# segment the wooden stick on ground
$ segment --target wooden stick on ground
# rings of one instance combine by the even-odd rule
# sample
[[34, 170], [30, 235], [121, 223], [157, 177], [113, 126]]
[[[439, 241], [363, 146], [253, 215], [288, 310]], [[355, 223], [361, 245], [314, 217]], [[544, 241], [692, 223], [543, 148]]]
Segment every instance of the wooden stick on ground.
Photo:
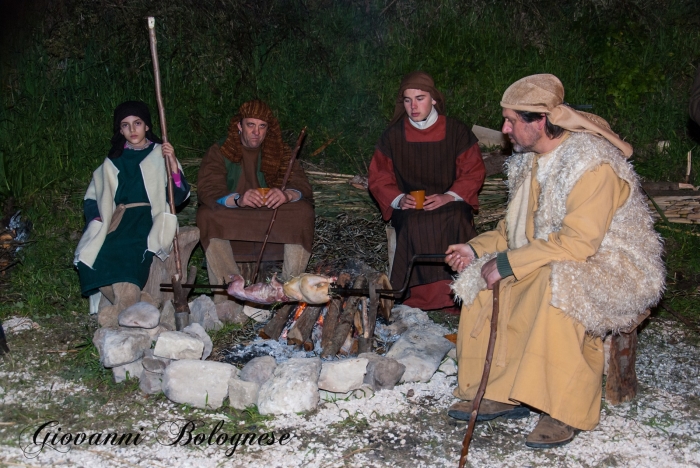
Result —
[[487, 349], [486, 357], [481, 381], [474, 399], [467, 431], [463, 440], [462, 448], [458, 468], [464, 468], [467, 458], [469, 446], [471, 441], [478, 413], [479, 407], [485, 391], [488, 379], [496, 341], [498, 317], [499, 313], [499, 296], [500, 280], [493, 285], [493, 307], [490, 328], [490, 334]]
[[[189, 324], [189, 309], [186, 294], [181, 286], [181, 274], [182, 270], [178, 238], [176, 231], [173, 241], [173, 246], [176, 266], [176, 270], [172, 278], [176, 323], [177, 330], [180, 330]], [[155, 31], [155, 17], [148, 17], [149, 40], [154, 70], [154, 76], [162, 139], [164, 143], [168, 143], [165, 112], [162, 98], [159, 65], [157, 50], [157, 43]], [[168, 192], [170, 208], [170, 212], [174, 215], [176, 212], [175, 207], [173, 182], [172, 178], [173, 170], [170, 166], [169, 158], [165, 158], [166, 167], [168, 178]]]

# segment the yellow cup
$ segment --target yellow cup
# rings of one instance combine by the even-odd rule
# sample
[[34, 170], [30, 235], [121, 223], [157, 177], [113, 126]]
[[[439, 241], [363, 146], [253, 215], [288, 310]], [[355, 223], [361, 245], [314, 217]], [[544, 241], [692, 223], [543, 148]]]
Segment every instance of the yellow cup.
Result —
[[267, 200], [267, 195], [270, 190], [270, 188], [257, 188], [258, 193], [263, 197], [263, 202], [264, 204]]
[[408, 193], [415, 199], [416, 205], [415, 209], [422, 210], [423, 208], [424, 203], [425, 199], [425, 190], [419, 190], [415, 191], [412, 191]]

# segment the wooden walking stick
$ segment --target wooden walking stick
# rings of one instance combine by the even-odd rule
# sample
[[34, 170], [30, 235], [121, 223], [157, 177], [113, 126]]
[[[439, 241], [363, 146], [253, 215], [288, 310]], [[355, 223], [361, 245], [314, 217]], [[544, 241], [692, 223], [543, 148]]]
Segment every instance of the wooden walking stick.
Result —
[[[301, 131], [295, 147], [290, 159], [289, 164], [282, 183], [281, 190], [283, 192], [285, 191], [288, 180], [292, 171], [292, 168], [297, 156], [306, 133], [306, 126]], [[255, 283], [259, 270], [260, 265], [264, 250], [268, 241], [269, 236], [275, 221], [279, 206], [274, 209], [271, 220], [269, 225], [257, 260], [252, 279], [252, 283]]]
[[485, 391], [489, 375], [494, 351], [497, 332], [497, 327], [499, 311], [499, 296], [500, 280], [493, 285], [493, 306], [490, 327], [490, 333], [482, 377], [475, 397], [473, 401], [472, 410], [469, 421], [466, 434], [463, 440], [461, 453], [458, 468], [464, 468], [467, 458], [469, 446], [471, 441], [478, 413], [479, 407]]
[[[173, 245], [176, 267], [176, 271], [171, 280], [173, 289], [176, 327], [178, 331], [189, 325], [189, 319], [190, 311], [188, 306], [186, 294], [181, 285], [181, 275], [182, 269], [177, 231], [173, 240]], [[165, 113], [161, 91], [160, 72], [157, 51], [157, 43], [155, 29], [155, 17], [148, 17], [149, 40], [154, 72], [154, 76], [156, 95], [158, 107], [162, 139], [164, 143], [168, 143]], [[173, 170], [168, 159], [165, 157], [166, 169], [168, 173], [168, 191], [170, 210], [173, 215], [175, 215], [174, 191], [172, 178]]]

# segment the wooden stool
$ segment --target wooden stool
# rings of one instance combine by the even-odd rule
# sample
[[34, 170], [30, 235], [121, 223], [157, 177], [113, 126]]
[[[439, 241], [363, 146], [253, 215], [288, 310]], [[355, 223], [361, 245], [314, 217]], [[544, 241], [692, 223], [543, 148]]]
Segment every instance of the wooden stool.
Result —
[[637, 327], [651, 314], [649, 309], [643, 314], [639, 315], [635, 321], [630, 326], [616, 334], [610, 336], [610, 350], [608, 358], [608, 367], [605, 391], [605, 399], [607, 403], [615, 405], [632, 400], [637, 394], [637, 379], [635, 366], [637, 345]]

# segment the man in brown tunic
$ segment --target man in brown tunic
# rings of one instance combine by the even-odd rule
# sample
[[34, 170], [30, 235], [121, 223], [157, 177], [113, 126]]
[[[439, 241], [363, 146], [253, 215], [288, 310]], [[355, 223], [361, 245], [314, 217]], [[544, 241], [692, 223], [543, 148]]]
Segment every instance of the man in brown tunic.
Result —
[[[235, 261], [250, 262], [256, 261], [274, 210], [279, 208], [262, 260], [284, 260], [282, 278], [286, 280], [305, 271], [310, 255], [314, 232], [314, 211], [311, 187], [299, 162], [295, 162], [284, 192], [280, 189], [291, 158], [291, 150], [282, 140], [280, 125], [268, 105], [258, 99], [243, 104], [231, 121], [227, 137], [211, 146], [203, 158], [198, 177], [197, 189], [199, 204], [197, 215], [197, 225], [200, 229], [202, 245], [205, 249], [210, 283], [217, 284], [228, 281], [229, 275], [241, 273]], [[215, 303], [227, 300], [225, 295], [215, 295]], [[270, 188], [265, 198], [260, 192], [259, 188]]]

